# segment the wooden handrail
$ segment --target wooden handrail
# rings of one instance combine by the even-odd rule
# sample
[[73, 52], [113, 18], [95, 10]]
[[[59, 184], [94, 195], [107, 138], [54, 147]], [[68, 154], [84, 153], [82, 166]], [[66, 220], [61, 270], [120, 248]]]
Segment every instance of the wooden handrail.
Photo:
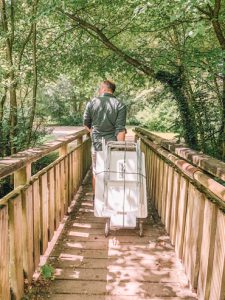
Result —
[[186, 145], [177, 143], [176, 139], [172, 141], [160, 137], [143, 128], [138, 127], [134, 129], [136, 133], [146, 137], [148, 139], [159, 145], [163, 148], [176, 155], [186, 160], [192, 164], [200, 168], [204, 171], [224, 181], [225, 181], [225, 163], [200, 152], [191, 149]]
[[[224, 186], [216, 181], [200, 168], [193, 165], [180, 157], [174, 153], [167, 150], [161, 147], [161, 141], [159, 144], [158, 142], [162, 138], [157, 139], [157, 144], [147, 138], [145, 133], [144, 137], [138, 130], [135, 134], [143, 141], [152, 148], [156, 152], [169, 162], [171, 163], [180, 171], [191, 180], [193, 180], [208, 190], [212, 197], [215, 197], [215, 201], [221, 208], [225, 210], [225, 186]], [[153, 136], [151, 133], [149, 136]], [[145, 132], [146, 134], [146, 129]]]
[[24, 167], [28, 164], [34, 162], [52, 152], [63, 147], [87, 134], [89, 132], [85, 129], [79, 131], [72, 135], [68, 135], [62, 138], [60, 138], [54, 141], [48, 142], [44, 144], [39, 147], [33, 148], [23, 151], [17, 153], [11, 156], [7, 157], [4, 158], [0, 160], [0, 179], [1, 179]]
[[[15, 189], [0, 200], [0, 299], [8, 300], [13, 299], [21, 299], [24, 292], [24, 279], [31, 283], [33, 274], [40, 261], [40, 256], [44, 254], [53, 236], [64, 216], [68, 212], [68, 208], [83, 179], [90, 167], [91, 163], [91, 140], [86, 130], [82, 130], [74, 134], [46, 144], [38, 148], [27, 150], [10, 157], [1, 160], [0, 176], [1, 178], [14, 173], [15, 185]], [[59, 150], [59, 158], [31, 177], [31, 163], [56, 150]], [[69, 151], [67, 145], [77, 139], [76, 146]], [[86, 135], [87, 139], [82, 137]]]
[[193, 288], [197, 290], [198, 299], [203, 300], [211, 299], [216, 300], [224, 299], [225, 293], [225, 224], [225, 187], [215, 180], [215, 176], [220, 179], [224, 179], [224, 163], [192, 150], [186, 147], [179, 148], [175, 141], [170, 141], [160, 138], [144, 129], [138, 128], [135, 132], [137, 138], [141, 138], [141, 144], [142, 150], [145, 154], [147, 190], [150, 200], [154, 203], [162, 222], [170, 236], [171, 242], [174, 246], [177, 254], [182, 261], [187, 275]]

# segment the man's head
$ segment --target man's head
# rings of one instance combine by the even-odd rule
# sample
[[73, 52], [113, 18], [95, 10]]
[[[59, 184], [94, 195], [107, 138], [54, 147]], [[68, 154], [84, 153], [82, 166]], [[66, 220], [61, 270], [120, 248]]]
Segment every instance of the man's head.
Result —
[[100, 85], [99, 90], [99, 95], [101, 95], [105, 93], [113, 94], [116, 88], [116, 85], [112, 82], [108, 80], [103, 81]]

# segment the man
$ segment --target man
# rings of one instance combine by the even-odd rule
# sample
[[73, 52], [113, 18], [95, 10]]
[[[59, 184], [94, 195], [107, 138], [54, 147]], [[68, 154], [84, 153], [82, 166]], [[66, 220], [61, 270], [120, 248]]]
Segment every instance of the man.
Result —
[[94, 98], [89, 102], [87, 103], [86, 108], [84, 113], [83, 122], [86, 129], [91, 133], [92, 139], [92, 154], [93, 176], [93, 193], [95, 186], [95, 181], [94, 174], [95, 176], [96, 158], [96, 151], [102, 151], [102, 137], [107, 141], [124, 141], [125, 139], [126, 127], [125, 129], [126, 119], [126, 106], [122, 103], [113, 95], [115, 91], [116, 87], [114, 83], [108, 80], [106, 80], [100, 84], [99, 92], [99, 96]]

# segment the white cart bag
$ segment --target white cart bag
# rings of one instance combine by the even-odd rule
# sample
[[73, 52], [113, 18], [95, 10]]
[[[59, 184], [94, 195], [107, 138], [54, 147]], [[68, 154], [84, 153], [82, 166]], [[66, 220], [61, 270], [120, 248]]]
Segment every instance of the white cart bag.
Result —
[[143, 236], [143, 219], [147, 217], [146, 177], [145, 176], [145, 158], [140, 149], [140, 140], [136, 143], [132, 142], [107, 142], [107, 145], [103, 140], [103, 150], [98, 152], [96, 158], [96, 177], [94, 207], [94, 216], [99, 217], [108, 218], [105, 227], [105, 236], [108, 236], [111, 228], [117, 229], [122, 228], [136, 228], [137, 224], [139, 227], [139, 235]]

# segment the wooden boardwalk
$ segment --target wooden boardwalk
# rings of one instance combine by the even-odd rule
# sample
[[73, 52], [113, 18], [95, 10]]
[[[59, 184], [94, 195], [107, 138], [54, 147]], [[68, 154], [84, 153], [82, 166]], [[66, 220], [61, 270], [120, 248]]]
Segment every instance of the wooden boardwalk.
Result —
[[141, 239], [136, 230], [123, 230], [113, 231], [107, 239], [104, 235], [104, 229], [105, 221], [101, 218], [94, 217], [93, 212], [93, 205], [91, 187], [91, 177], [88, 176], [79, 195], [77, 202], [54, 249], [49, 258], [49, 262], [56, 270], [55, 278], [49, 288], [49, 292], [42, 297], [42, 299], [69, 300], [119, 300], [164, 299], [168, 300], [189, 299], [197, 299], [196, 294], [191, 291], [181, 263], [175, 254], [174, 249], [170, 242], [169, 238], [159, 220], [151, 209], [144, 228], [144, 235]]

